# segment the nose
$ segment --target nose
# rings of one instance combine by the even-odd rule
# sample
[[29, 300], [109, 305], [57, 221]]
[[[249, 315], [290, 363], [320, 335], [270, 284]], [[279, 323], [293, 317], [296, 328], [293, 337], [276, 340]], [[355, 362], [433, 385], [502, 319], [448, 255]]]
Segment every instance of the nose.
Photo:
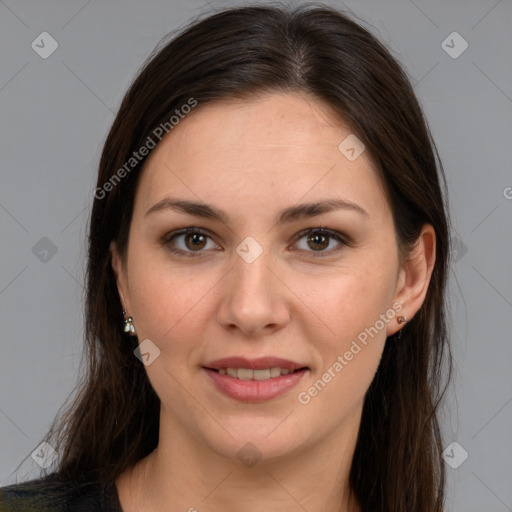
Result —
[[251, 337], [259, 337], [270, 334], [281, 329], [289, 322], [292, 293], [278, 276], [278, 271], [271, 255], [264, 252], [251, 262], [246, 261], [243, 257], [236, 255], [233, 267], [224, 279], [221, 292], [222, 296], [217, 315], [218, 322], [226, 329], [233, 331], [238, 330], [245, 335]]

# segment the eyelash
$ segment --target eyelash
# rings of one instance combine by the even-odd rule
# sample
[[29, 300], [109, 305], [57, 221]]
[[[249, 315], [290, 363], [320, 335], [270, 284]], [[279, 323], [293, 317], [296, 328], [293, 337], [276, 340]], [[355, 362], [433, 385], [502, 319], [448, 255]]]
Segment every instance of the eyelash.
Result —
[[[210, 238], [212, 237], [206, 232], [198, 228], [192, 227], [182, 229], [172, 232], [164, 236], [161, 242], [164, 246], [168, 247], [169, 251], [178, 255], [188, 257], [200, 257], [203, 251], [185, 251], [171, 247], [170, 246], [171, 242], [176, 238], [183, 235], [192, 234], [198, 234]], [[341, 233], [322, 227], [306, 229], [297, 234], [297, 237], [294, 243], [296, 243], [307, 235], [314, 234], [320, 234], [336, 240], [343, 246], [348, 246], [349, 244], [346, 239]], [[340, 251], [342, 247], [325, 252], [323, 251], [318, 252], [314, 251], [303, 251], [311, 254], [314, 257], [324, 257], [332, 255]]]

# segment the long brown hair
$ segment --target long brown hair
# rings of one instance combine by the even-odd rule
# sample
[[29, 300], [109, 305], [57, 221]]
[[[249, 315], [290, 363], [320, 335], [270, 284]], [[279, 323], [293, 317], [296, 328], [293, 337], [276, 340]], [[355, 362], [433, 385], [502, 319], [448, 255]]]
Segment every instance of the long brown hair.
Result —
[[156, 127], [171, 129], [170, 117], [193, 99], [197, 109], [206, 103], [227, 98], [249, 98], [268, 91], [305, 92], [332, 107], [345, 120], [379, 165], [379, 172], [393, 212], [399, 248], [404, 255], [417, 238], [424, 222], [433, 225], [436, 235], [436, 261], [424, 305], [406, 326], [399, 344], [388, 339], [377, 372], [365, 398], [362, 420], [350, 475], [350, 482], [364, 512], [440, 512], [444, 504], [445, 480], [438, 412], [451, 372], [451, 357], [446, 327], [445, 290], [449, 252], [448, 224], [444, 173], [438, 152], [408, 78], [399, 63], [372, 34], [341, 11], [319, 4], [306, 4], [293, 9], [272, 4], [227, 9], [191, 23], [169, 42], [163, 41], [150, 56], [126, 94], [103, 147], [89, 229], [84, 363], [73, 400], [44, 437], [59, 453], [57, 472], [66, 480], [110, 481], [150, 453], [158, 444], [160, 402], [148, 380], [144, 367], [133, 353], [138, 341], [122, 332], [122, 311], [108, 247], [113, 239], [125, 258], [136, 187], [146, 156], [126, 167], [132, 156], [154, 136]]

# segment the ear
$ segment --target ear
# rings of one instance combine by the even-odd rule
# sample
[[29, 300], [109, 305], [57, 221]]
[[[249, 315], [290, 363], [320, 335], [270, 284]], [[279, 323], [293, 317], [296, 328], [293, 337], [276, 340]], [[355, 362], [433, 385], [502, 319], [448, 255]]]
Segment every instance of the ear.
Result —
[[124, 267], [122, 259], [120, 255], [115, 241], [111, 241], [109, 249], [111, 253], [111, 260], [113, 271], [116, 277], [117, 287], [123, 309], [128, 312], [132, 310], [129, 302], [128, 286], [127, 284], [126, 271]]
[[[406, 317], [407, 321], [411, 320], [421, 307], [425, 299], [430, 281], [436, 258], [436, 237], [434, 228], [429, 224], [424, 224], [420, 234], [415, 244], [399, 272], [396, 291], [393, 304], [398, 303], [403, 306], [398, 315]], [[396, 322], [389, 322], [387, 329], [387, 336], [391, 336], [402, 327]]]

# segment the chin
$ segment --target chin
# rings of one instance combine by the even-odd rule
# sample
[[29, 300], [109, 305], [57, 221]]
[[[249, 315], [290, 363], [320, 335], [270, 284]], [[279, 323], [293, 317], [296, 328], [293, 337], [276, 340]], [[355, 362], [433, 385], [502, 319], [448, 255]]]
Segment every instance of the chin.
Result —
[[256, 422], [249, 419], [222, 425], [229, 432], [231, 436], [223, 429], [216, 436], [212, 437], [212, 431], [205, 432], [205, 441], [211, 451], [224, 458], [238, 461], [249, 468], [257, 464], [267, 464], [283, 460], [304, 450], [306, 441], [299, 433], [282, 424], [285, 415], [281, 418], [267, 419], [264, 423], [260, 420]]

